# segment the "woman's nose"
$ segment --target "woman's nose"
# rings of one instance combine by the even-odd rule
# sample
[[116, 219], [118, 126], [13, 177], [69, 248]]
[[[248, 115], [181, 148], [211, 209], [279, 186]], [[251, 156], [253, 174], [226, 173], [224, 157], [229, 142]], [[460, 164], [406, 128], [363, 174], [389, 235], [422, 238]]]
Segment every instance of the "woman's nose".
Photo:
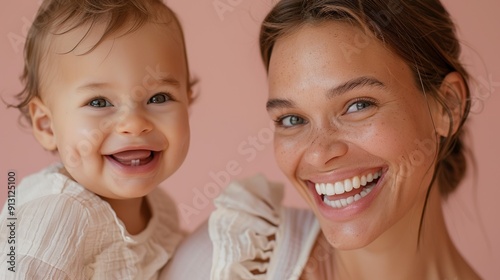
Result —
[[142, 134], [145, 134], [149, 132], [153, 129], [153, 124], [147, 117], [145, 112], [138, 108], [134, 108], [122, 113], [119, 117], [119, 119], [116, 125], [116, 131], [121, 134], [124, 134], [134, 136], [138, 136]]
[[311, 138], [309, 146], [305, 150], [304, 158], [307, 163], [318, 168], [322, 168], [327, 167], [329, 163], [342, 156], [346, 154], [348, 150], [348, 147], [347, 143], [338, 137], [338, 132], [336, 131], [318, 130]]

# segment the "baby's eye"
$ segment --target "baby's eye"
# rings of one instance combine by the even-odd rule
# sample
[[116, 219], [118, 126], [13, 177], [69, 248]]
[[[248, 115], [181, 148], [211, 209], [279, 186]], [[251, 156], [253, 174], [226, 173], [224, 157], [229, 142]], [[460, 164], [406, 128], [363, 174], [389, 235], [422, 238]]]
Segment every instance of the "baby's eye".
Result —
[[172, 99], [168, 94], [164, 93], [158, 93], [153, 96], [148, 100], [147, 104], [154, 103], [158, 104], [167, 102], [168, 101]]
[[110, 102], [103, 98], [96, 98], [92, 100], [88, 103], [88, 106], [94, 107], [98, 108], [109, 107], [113, 106]]
[[360, 111], [374, 105], [375, 104], [371, 101], [367, 100], [358, 100], [350, 105], [348, 108], [346, 113], [351, 113], [355, 112]]
[[279, 125], [277, 126], [288, 127], [292, 127], [298, 125], [304, 124], [305, 122], [306, 121], [302, 118], [298, 116], [294, 115], [291, 115], [280, 118], [275, 122]]

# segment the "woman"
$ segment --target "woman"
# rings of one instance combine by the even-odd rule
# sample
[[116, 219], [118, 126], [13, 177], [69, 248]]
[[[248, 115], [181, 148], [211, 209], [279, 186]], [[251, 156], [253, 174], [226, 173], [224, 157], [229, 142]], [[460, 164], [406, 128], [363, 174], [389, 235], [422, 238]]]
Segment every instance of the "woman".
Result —
[[275, 155], [279, 166], [309, 205], [310, 212], [281, 207], [282, 187], [258, 177], [231, 184], [215, 202], [217, 209], [211, 216], [208, 226], [212, 248], [203, 226], [184, 244], [168, 273], [174, 279], [208, 279], [209, 267], [206, 263], [212, 263], [210, 279], [480, 279], [456, 249], [447, 232], [441, 208], [441, 200], [455, 190], [465, 174], [466, 162], [462, 140], [463, 125], [469, 113], [470, 99], [467, 73], [459, 60], [460, 48], [450, 16], [438, 0], [418, 1], [282, 0], [270, 12], [262, 25], [260, 36], [261, 54], [268, 73], [269, 87], [268, 113], [276, 123], [275, 138]]

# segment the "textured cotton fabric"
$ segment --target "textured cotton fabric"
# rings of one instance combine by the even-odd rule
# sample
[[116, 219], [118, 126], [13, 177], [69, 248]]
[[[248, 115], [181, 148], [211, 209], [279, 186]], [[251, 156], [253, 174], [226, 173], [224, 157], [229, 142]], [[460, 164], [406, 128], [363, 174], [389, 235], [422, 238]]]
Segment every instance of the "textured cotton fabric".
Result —
[[211, 275], [211, 279], [225, 280], [248, 279], [285, 279], [292, 280], [299, 279], [304, 268], [319, 232], [319, 225], [312, 211], [287, 208], [282, 207], [283, 189], [281, 185], [269, 182], [262, 176], [256, 176], [247, 180], [231, 184], [214, 202], [217, 208], [210, 218], [209, 223], [209, 233], [214, 247]]
[[2, 224], [0, 231], [0, 279], [157, 279], [160, 270], [171, 257], [182, 236], [178, 223], [176, 208], [171, 199], [158, 189], [149, 194], [146, 198], [152, 213], [152, 217], [144, 231], [137, 235], [130, 235], [109, 204], [71, 179], [59, 173], [60, 165], [55, 165], [23, 179], [16, 189], [16, 256], [15, 273], [9, 272], [6, 253], [11, 245], [6, 242], [10, 232], [5, 225], [8, 217], [5, 205], [0, 217]]
[[248, 279], [257, 280], [296, 280], [300, 278], [313, 248], [320, 231], [319, 224], [311, 210], [282, 207], [283, 189], [281, 185], [270, 182], [260, 175], [242, 181], [231, 183], [214, 202], [216, 209], [210, 216], [208, 224], [204, 224], [181, 244], [171, 264], [161, 275], [161, 279], [232, 280]]

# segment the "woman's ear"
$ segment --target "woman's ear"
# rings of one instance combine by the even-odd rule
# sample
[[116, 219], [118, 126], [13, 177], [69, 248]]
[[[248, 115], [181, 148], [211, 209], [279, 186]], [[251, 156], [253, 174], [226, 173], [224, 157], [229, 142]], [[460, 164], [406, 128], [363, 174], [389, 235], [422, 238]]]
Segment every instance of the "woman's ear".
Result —
[[31, 118], [33, 131], [35, 137], [42, 146], [47, 150], [51, 151], [56, 150], [56, 139], [54, 133], [52, 129], [52, 120], [51, 116], [50, 111], [40, 98], [34, 97], [30, 102], [28, 106], [29, 112]]
[[437, 133], [441, 136], [448, 137], [450, 132], [450, 125], [452, 125], [451, 130], [451, 134], [453, 134], [457, 131], [465, 111], [467, 95], [467, 89], [462, 75], [457, 72], [452, 72], [447, 74], [439, 88], [438, 97], [442, 102], [438, 102], [437, 110], [434, 119]]

